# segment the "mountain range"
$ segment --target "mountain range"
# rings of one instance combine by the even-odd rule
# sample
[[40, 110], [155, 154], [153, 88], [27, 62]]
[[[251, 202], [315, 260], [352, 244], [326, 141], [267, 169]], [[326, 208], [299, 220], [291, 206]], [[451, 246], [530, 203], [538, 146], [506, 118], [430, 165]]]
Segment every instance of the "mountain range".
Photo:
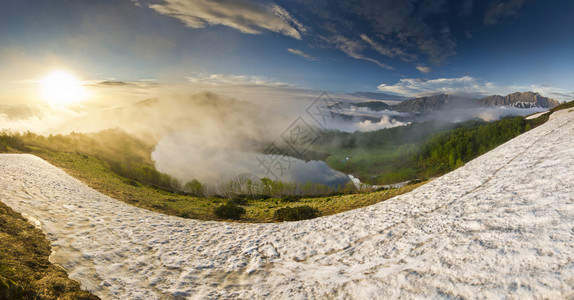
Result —
[[508, 106], [519, 108], [543, 108], [547, 109], [552, 108], [560, 104], [560, 102], [551, 98], [545, 97], [538, 93], [530, 92], [516, 92], [505, 96], [495, 95], [484, 97], [480, 99], [444, 94], [422, 97], [405, 100], [395, 105], [389, 105], [381, 101], [374, 101], [354, 103], [350, 105], [357, 107], [366, 107], [374, 111], [390, 110], [400, 112], [422, 114], [446, 110], [466, 108], [466, 109], [484, 107]]

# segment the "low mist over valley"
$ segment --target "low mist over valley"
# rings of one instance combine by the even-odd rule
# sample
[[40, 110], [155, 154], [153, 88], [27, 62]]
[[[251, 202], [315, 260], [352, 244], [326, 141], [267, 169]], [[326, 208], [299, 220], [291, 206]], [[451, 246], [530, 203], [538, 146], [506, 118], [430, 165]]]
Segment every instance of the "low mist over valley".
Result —
[[[4, 105], [0, 109], [6, 124], [38, 123], [38, 130], [27, 128], [33, 131], [56, 134], [68, 134], [72, 132], [94, 133], [109, 129], [120, 130], [154, 147], [150, 157], [158, 170], [185, 182], [196, 179], [204, 183], [215, 185], [244, 176], [259, 178], [268, 177], [289, 182], [317, 182], [333, 185], [346, 183], [345, 175], [329, 169], [324, 163], [311, 161], [323, 161], [330, 155], [329, 150], [316, 146], [333, 141], [323, 141], [326, 132], [334, 131], [351, 132], [364, 132], [381, 130], [420, 122], [437, 121], [452, 124], [474, 119], [490, 122], [509, 116], [522, 116], [543, 111], [556, 106], [560, 102], [533, 92], [515, 93], [505, 96], [490, 96], [479, 99], [444, 94], [410, 99], [361, 101], [370, 98], [378, 98], [376, 93], [355, 95], [337, 95], [321, 94], [315, 99], [293, 101], [293, 104], [307, 104], [299, 111], [280, 111], [269, 105], [263, 107], [247, 100], [240, 100], [206, 91], [188, 96], [180, 95], [166, 95], [113, 107], [71, 112], [68, 120], [61, 120], [57, 123], [51, 118], [52, 108], [40, 111], [21, 105], [16, 106]], [[286, 138], [294, 128], [304, 138], [305, 132], [310, 133], [310, 147], [292, 150]], [[277, 147], [285, 158], [278, 172], [274, 172], [264, 162], [266, 155], [278, 153], [268, 153], [270, 148]], [[353, 154], [362, 149], [354, 147]], [[440, 125], [443, 130], [450, 126]]]

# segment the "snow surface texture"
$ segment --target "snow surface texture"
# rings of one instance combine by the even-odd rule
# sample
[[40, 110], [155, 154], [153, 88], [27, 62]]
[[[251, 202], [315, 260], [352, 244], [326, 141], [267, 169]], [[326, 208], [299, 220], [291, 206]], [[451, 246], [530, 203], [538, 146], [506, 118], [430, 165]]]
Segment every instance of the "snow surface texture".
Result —
[[210, 298], [222, 297], [252, 299], [290, 299], [323, 298], [348, 299], [441, 297], [490, 298], [574, 298], [574, 113], [566, 113], [474, 160], [457, 170], [433, 181], [412, 192], [375, 205], [331, 216], [299, 222], [268, 224], [247, 224], [197, 221], [167, 216], [133, 207], [98, 193], [40, 159], [29, 155], [0, 155], [0, 199], [17, 211], [24, 213], [45, 231], [55, 251], [51, 259], [62, 266], [86, 288], [105, 299]]

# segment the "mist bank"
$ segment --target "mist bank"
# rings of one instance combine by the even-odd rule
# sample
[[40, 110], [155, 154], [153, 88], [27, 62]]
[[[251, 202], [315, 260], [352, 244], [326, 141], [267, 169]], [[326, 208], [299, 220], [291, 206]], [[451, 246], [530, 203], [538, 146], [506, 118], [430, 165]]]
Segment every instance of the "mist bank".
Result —
[[489, 122], [509, 116], [524, 116], [534, 113], [541, 112], [556, 106], [561, 103], [553, 99], [545, 97], [537, 93], [527, 92], [522, 93], [518, 92], [504, 96], [493, 95], [479, 99], [444, 94], [410, 99], [395, 103], [389, 103], [385, 101], [376, 100], [356, 102], [341, 102], [334, 108], [338, 118], [344, 121], [337, 129], [349, 132], [358, 131], [370, 131], [406, 125], [415, 122], [423, 122], [433, 120], [437, 120], [454, 123], [474, 119], [479, 119]]
[[312, 182], [332, 186], [343, 185], [349, 180], [346, 175], [331, 169], [322, 161], [306, 161], [290, 156], [281, 156], [277, 157], [260, 153], [243, 151], [230, 148], [212, 148], [196, 144], [197, 139], [191, 138], [181, 132], [177, 132], [163, 138], [156, 146], [151, 156], [160, 172], [168, 173], [183, 182], [187, 182], [191, 180], [196, 179], [203, 183], [218, 184], [234, 180], [247, 175], [255, 180], [266, 177], [272, 180], [278, 181], [300, 183]]
[[374, 131], [423, 122], [436, 120], [451, 123], [463, 122], [468, 120], [477, 119], [489, 122], [498, 120], [505, 117], [514, 116], [525, 116], [546, 111], [547, 109], [538, 107], [528, 108], [520, 108], [504, 106], [500, 107], [462, 108], [437, 111], [425, 114], [405, 113], [387, 110], [379, 111], [374, 111], [367, 108], [351, 108], [340, 111], [336, 117], [337, 121], [331, 129], [334, 129], [346, 132], [353, 132], [357, 131], [361, 132]]

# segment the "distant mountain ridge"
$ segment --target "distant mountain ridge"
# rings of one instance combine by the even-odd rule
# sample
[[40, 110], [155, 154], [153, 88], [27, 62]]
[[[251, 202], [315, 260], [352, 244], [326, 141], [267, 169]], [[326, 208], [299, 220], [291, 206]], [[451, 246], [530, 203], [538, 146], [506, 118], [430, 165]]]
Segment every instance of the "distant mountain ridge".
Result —
[[485, 97], [478, 99], [446, 94], [442, 94], [409, 99], [395, 105], [381, 105], [382, 102], [378, 101], [363, 102], [350, 104], [357, 107], [367, 107], [373, 110], [378, 111], [386, 109], [401, 112], [424, 114], [437, 111], [461, 108], [493, 107], [500, 106], [509, 106], [519, 108], [542, 108], [549, 109], [559, 105], [559, 101], [543, 96], [538, 93], [530, 92], [516, 92], [506, 96], [494, 95]]
[[390, 109], [391, 106], [381, 101], [371, 101], [367, 102], [353, 103], [352, 105], [356, 107], [364, 107], [368, 108], [373, 111], [380, 111], [388, 109]]
[[434, 111], [466, 107], [473, 104], [474, 99], [445, 94], [439, 94], [441, 95], [436, 95], [417, 98], [407, 100], [400, 103], [391, 107], [391, 109], [397, 111], [401, 112], [420, 113], [429, 113]]
[[545, 97], [538, 93], [530, 92], [516, 92], [505, 96], [494, 95], [482, 98], [479, 100], [479, 104], [484, 107], [493, 106], [511, 106], [521, 108], [531, 108], [535, 107], [546, 108], [552, 108], [559, 105], [560, 102], [551, 98]]

